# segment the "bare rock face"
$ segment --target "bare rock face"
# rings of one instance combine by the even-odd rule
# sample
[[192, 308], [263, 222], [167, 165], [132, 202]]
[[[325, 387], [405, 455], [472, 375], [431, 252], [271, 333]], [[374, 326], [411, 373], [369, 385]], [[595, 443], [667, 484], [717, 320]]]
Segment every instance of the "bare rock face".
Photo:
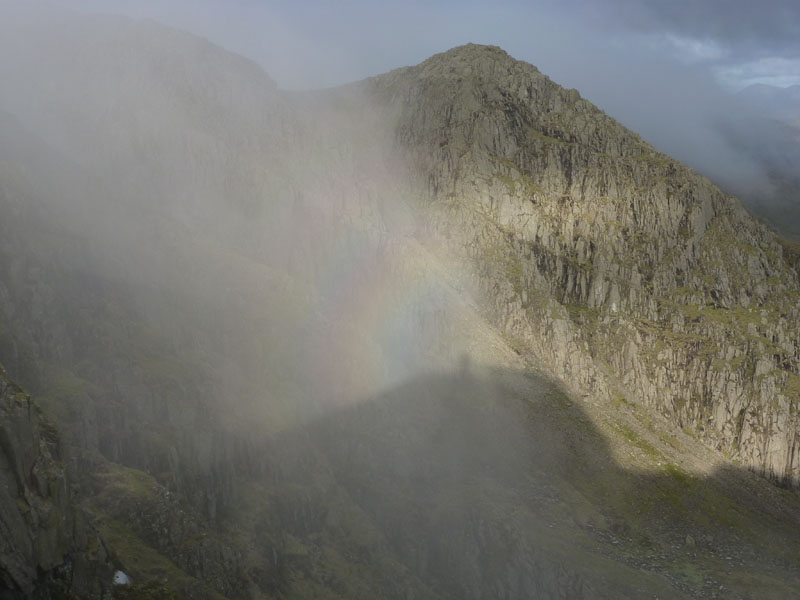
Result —
[[56, 598], [73, 597], [100, 598], [110, 585], [112, 571], [102, 544], [72, 503], [68, 481], [59, 455], [57, 433], [51, 424], [47, 422], [29, 396], [7, 379], [4, 371], [0, 368], [0, 533], [0, 595], [4, 598]]
[[800, 317], [797, 266], [787, 257], [797, 250], [748, 214], [737, 199], [727, 196], [706, 179], [659, 152], [571, 90], [563, 89], [530, 65], [515, 60], [497, 47], [466, 45], [435, 56], [416, 67], [400, 69], [365, 82], [365, 89], [398, 116], [396, 135], [407, 151], [415, 179], [427, 189], [435, 233], [457, 254], [476, 264], [485, 304], [495, 323], [534, 352], [546, 367], [578, 391], [610, 399], [621, 397], [659, 411], [754, 469], [781, 483], [800, 486], [800, 425], [797, 408], [800, 401]]

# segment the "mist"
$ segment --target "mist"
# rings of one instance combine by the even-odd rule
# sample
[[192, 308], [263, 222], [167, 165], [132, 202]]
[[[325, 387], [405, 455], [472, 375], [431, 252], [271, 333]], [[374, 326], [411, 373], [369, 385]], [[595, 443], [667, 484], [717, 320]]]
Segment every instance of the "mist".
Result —
[[[5, 149], [11, 165], [24, 165], [35, 177], [12, 175], [10, 180], [35, 187], [30, 204], [21, 208], [44, 226], [60, 229], [79, 240], [77, 256], [61, 255], [60, 261], [124, 289], [126, 319], [143, 319], [178, 362], [184, 353], [196, 355], [210, 386], [202, 395], [243, 401], [224, 416], [247, 421], [247, 410], [274, 424], [292, 425], [303, 413], [364, 398], [426, 369], [455, 367], [466, 349], [469, 329], [457, 332], [453, 324], [473, 312], [455, 290], [469, 289], [468, 276], [451, 271], [444, 279], [424, 247], [425, 229], [412, 206], [423, 193], [408, 176], [409, 167], [394, 146], [392, 117], [371, 107], [356, 86], [316, 97], [282, 91], [256, 64], [191, 35], [148, 21], [137, 21], [109, 15], [86, 16], [57, 10], [25, 12], [3, 20], [0, 105], [6, 113]], [[275, 409], [271, 379], [291, 398], [286, 407]], [[269, 411], [286, 409], [287, 413], [273, 419]], [[16, 136], [27, 148], [18, 152]]]
[[797, 82], [797, 34], [800, 17], [790, 3], [777, 2], [755, 15], [747, 4], [712, 3], [702, 10], [681, 1], [668, 10], [648, 2], [614, 2], [600, 9], [584, 2], [554, 3], [545, 1], [529, 7], [510, 2], [487, 8], [479, 3], [460, 3], [457, 10], [447, 3], [406, 3], [401, 7], [386, 8], [354, 2], [331, 9], [323, 4], [300, 9], [278, 3], [241, 3], [234, 9], [209, 1], [187, 7], [179, 3], [100, 4], [83, 1], [82, 8], [118, 11], [140, 17], [149, 17], [193, 31], [258, 62], [285, 89], [312, 89], [340, 85], [418, 62], [435, 53], [468, 42], [499, 45], [517, 58], [531, 62], [561, 85], [578, 89], [582, 95], [666, 153], [691, 166], [737, 197], [791, 238], [798, 236], [795, 216], [787, 222], [784, 215], [796, 212], [798, 199], [794, 162], [779, 157], [798, 155], [796, 137], [784, 127], [764, 126], [764, 107], [743, 105], [733, 93], [755, 81], [788, 85]]
[[[206, 587], [237, 598], [249, 595], [246, 585], [279, 596], [298, 568], [295, 546], [322, 535], [331, 552], [348, 552], [363, 529], [376, 537], [395, 527], [382, 516], [357, 516], [359, 486], [348, 482], [362, 468], [338, 448], [362, 435], [382, 435], [391, 423], [363, 424], [357, 406], [389, 402], [396, 419], [423, 420], [426, 428], [412, 433], [409, 424], [392, 435], [420, 437], [420, 444], [393, 446], [370, 467], [417, 481], [449, 470], [457, 482], [475, 478], [470, 456], [481, 455], [490, 475], [504, 452], [497, 448], [492, 458], [472, 443], [500, 430], [517, 444], [525, 434], [501, 405], [505, 387], [483, 378], [488, 368], [524, 370], [524, 362], [477, 310], [471, 269], [434, 254], [431, 225], [419, 208], [428, 197], [428, 182], [413, 172], [411, 159], [396, 144], [397, 103], [377, 104], [360, 84], [318, 94], [282, 91], [256, 64], [191, 35], [153, 22], [52, 10], [7, 12], [0, 26], [0, 198], [3, 202], [0, 355], [3, 365], [37, 397], [62, 430], [73, 476], [90, 492], [83, 506], [114, 549], [113, 562], [135, 576], [161, 579], [113, 528], [115, 522], [129, 523], [162, 554], [189, 556], [179, 567], [213, 582]], [[449, 492], [448, 485], [432, 488], [402, 484], [411, 503]], [[374, 585], [386, 590], [393, 568], [369, 566], [362, 577], [382, 575]], [[434, 452], [432, 470], [423, 473], [418, 462], [421, 452]], [[158, 510], [158, 519], [127, 515], [131, 502], [139, 510]], [[141, 480], [156, 493], [138, 497], [132, 491]], [[391, 552], [382, 544], [360, 541], [372, 553]], [[331, 513], [334, 535], [315, 515]], [[355, 461], [372, 460], [371, 451], [358, 449]], [[481, 508], [468, 502], [452, 518]], [[456, 428], [442, 441], [437, 432], [454, 424]], [[494, 414], [487, 431], [480, 414]], [[371, 506], [384, 516], [391, 504]], [[166, 518], [169, 528], [150, 529]], [[378, 486], [379, 499], [392, 493]]]
[[[336, 10], [250, 2], [76, 2], [2, 4], [0, 18], [0, 363], [33, 396], [56, 426], [41, 445], [64, 454], [65, 493], [104, 541], [92, 559], [192, 597], [472, 598], [688, 596], [716, 592], [734, 563], [793, 589], [797, 566], [770, 551], [796, 547], [794, 502], [708, 454], [702, 438], [667, 421], [676, 411], [634, 408], [609, 362], [634, 360], [621, 306], [653, 291], [678, 270], [659, 264], [680, 224], [681, 244], [702, 234], [714, 210], [743, 219], [717, 191], [640, 142], [639, 135], [765, 211], [794, 187], [795, 137], [741, 104], [709, 76], [709, 65], [686, 60], [651, 36], [653, 11], [639, 12], [627, 29], [546, 3], [533, 10], [510, 3], [488, 13], [482, 4], [413, 3], [389, 9], [347, 2]], [[788, 273], [769, 231], [744, 220], [742, 230], [772, 253], [753, 267]], [[496, 44], [545, 73], [520, 65], [496, 48], [471, 45], [403, 70], [464, 41]], [[651, 219], [666, 239], [640, 240], [628, 228]], [[605, 335], [617, 337], [607, 363], [590, 353]], [[554, 82], [572, 88], [633, 131], [624, 129]], [[649, 285], [621, 294], [618, 281], [645, 276]], [[702, 576], [673, 577], [700, 555]], [[2, 567], [0, 594], [23, 588]], [[577, 133], [558, 130], [562, 113], [586, 127]], [[666, 216], [651, 207], [662, 192], [670, 204]], [[594, 244], [614, 231], [621, 246]], [[516, 87], [493, 89], [495, 74]], [[604, 268], [624, 264], [607, 282]], [[572, 170], [588, 164], [582, 184]], [[650, 195], [631, 197], [636, 184]]]

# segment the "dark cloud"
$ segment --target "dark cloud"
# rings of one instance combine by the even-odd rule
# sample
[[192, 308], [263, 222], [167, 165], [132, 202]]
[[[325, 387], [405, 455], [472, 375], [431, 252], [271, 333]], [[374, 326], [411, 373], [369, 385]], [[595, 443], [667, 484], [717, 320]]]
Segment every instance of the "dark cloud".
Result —
[[789, 56], [800, 56], [800, 3], [795, 0], [768, 0], [757, 2], [749, 0], [613, 0], [592, 9], [596, 15], [600, 15], [610, 23], [622, 28], [645, 33], [662, 33], [688, 38], [716, 42], [736, 56], [755, 58], [768, 55]]

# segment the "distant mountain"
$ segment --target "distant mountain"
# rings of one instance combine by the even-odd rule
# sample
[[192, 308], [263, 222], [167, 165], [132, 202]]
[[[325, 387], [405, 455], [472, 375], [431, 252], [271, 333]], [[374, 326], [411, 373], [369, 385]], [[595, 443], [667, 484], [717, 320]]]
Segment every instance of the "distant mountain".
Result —
[[761, 110], [765, 116], [774, 118], [791, 123], [800, 122], [800, 85], [781, 87], [764, 84], [753, 84], [738, 92], [737, 96], [755, 108]]
[[800, 174], [796, 166], [800, 163], [800, 85], [783, 88], [756, 83], [744, 89], [737, 96], [743, 103], [742, 110], [718, 120], [717, 128], [730, 146], [747, 159], [762, 175], [756, 185], [749, 181], [731, 182], [721, 182], [730, 186], [729, 191], [738, 194], [754, 214], [764, 219], [780, 233], [795, 241], [800, 241]]
[[[152, 23], [66, 14], [0, 22], [0, 361], [10, 375], [0, 374], [0, 506], [0, 579], [0, 597], [180, 598], [785, 598], [800, 595], [800, 279], [800, 249], [751, 216], [739, 201], [653, 147], [582, 97], [496, 47], [469, 44], [347, 87], [311, 92], [283, 92], [253, 63], [191, 35]], [[133, 584], [111, 586], [117, 569]]]

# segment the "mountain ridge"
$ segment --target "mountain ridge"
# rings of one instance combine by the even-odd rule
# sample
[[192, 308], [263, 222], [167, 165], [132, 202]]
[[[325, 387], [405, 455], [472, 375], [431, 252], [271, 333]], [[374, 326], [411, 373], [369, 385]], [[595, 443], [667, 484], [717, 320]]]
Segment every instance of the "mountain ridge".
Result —
[[[467, 46], [462, 52], [503, 58], [507, 79], [498, 81], [494, 61], [485, 60], [495, 78], [486, 86], [504, 89], [499, 94], [476, 83], [483, 110], [466, 118], [467, 132], [451, 151], [449, 140], [432, 139], [437, 126], [418, 129], [416, 124], [428, 118], [425, 102], [434, 97], [434, 113], [448, 125], [451, 108], [444, 88], [440, 97], [425, 83], [397, 82], [407, 99], [417, 91], [424, 97], [410, 101], [406, 122], [401, 116], [400, 139], [409, 132], [412, 147], [422, 154], [416, 166], [429, 174], [429, 192], [445, 204], [448, 198], [474, 203], [473, 222], [458, 224], [476, 237], [461, 242], [472, 245], [476, 238], [510, 234], [527, 247], [519, 267], [526, 281], [539, 281], [561, 304], [575, 306], [578, 311], [599, 311], [594, 323], [603, 327], [610, 314], [634, 335], [670, 346], [668, 353], [678, 352], [678, 370], [717, 371], [719, 379], [698, 390], [694, 403], [681, 389], [672, 388], [674, 399], [658, 402], [654, 398], [670, 387], [657, 363], [671, 358], [652, 356], [652, 365], [616, 364], [612, 370], [619, 382], [635, 388], [633, 395], [684, 421], [695, 423], [709, 416], [723, 435], [721, 443], [755, 468], [794, 486], [798, 482], [795, 379], [798, 369], [797, 309], [790, 300], [798, 289], [797, 272], [781, 258], [788, 245], [747, 214], [739, 201], [723, 194], [706, 179], [660, 153], [574, 94], [537, 77], [541, 85], [515, 90], [512, 59], [496, 50]], [[781, 338], [780, 359], [759, 369], [759, 378], [776, 369], [774, 384], [787, 386], [781, 410], [789, 420], [770, 425], [771, 388], [763, 391], [757, 409], [748, 414], [739, 399], [746, 396], [747, 369], [729, 369], [727, 361], [751, 354], [750, 370], [776, 338]], [[738, 350], [719, 338], [718, 329], [729, 333], [737, 318], [749, 320], [763, 341], [750, 348], [746, 330]], [[735, 420], [739, 414], [754, 418], [749, 433], [774, 431], [746, 442]], [[700, 333], [700, 361], [693, 357], [695, 342], [678, 338], [693, 331]], [[371, 80], [378, 89], [385, 82], [414, 72], [406, 70]], [[568, 380], [574, 380], [561, 356], [548, 366], [561, 369]], [[775, 315], [770, 322], [753, 322], [764, 309]], [[509, 294], [508, 303], [518, 303], [529, 289]], [[467, 86], [450, 68], [445, 77], [455, 78], [455, 88]], [[593, 352], [603, 361], [615, 361], [601, 347]], [[639, 353], [639, 343], [628, 340], [626, 352]], [[584, 383], [583, 390], [592, 390], [600, 375]], [[585, 360], [571, 371], [587, 373]], [[646, 381], [648, 367], [660, 385]], [[419, 66], [423, 82], [430, 61]], [[438, 56], [459, 58], [462, 49]], [[547, 356], [546, 339], [536, 353]], [[771, 447], [778, 436], [786, 449]], [[467, 173], [459, 171], [464, 155]], [[717, 252], [720, 243], [725, 245], [724, 255]], [[446, 228], [446, 216], [436, 223]], [[624, 381], [631, 370], [640, 372]], [[729, 398], [715, 405], [726, 392]], [[501, 319], [515, 318], [507, 312]]]

